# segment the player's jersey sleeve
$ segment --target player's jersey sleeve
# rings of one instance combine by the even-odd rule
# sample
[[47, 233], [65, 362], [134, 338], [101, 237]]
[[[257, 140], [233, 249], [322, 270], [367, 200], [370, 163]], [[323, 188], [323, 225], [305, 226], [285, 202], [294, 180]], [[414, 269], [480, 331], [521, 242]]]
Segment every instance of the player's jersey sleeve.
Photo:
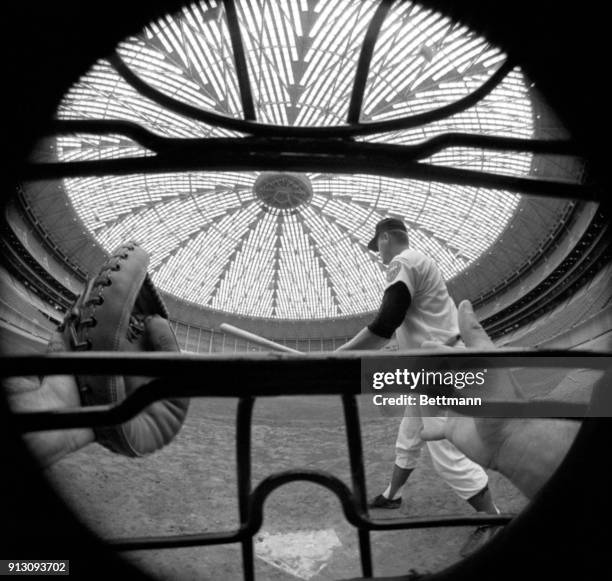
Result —
[[398, 282], [403, 282], [406, 286], [412, 297], [414, 297], [418, 289], [417, 280], [417, 269], [406, 260], [395, 257], [390, 263], [386, 275], [386, 289]]
[[390, 339], [396, 330], [402, 323], [410, 306], [411, 300], [411, 296], [406, 286], [400, 281], [388, 287], [385, 291], [382, 302], [376, 317], [368, 327], [371, 332], [380, 337]]

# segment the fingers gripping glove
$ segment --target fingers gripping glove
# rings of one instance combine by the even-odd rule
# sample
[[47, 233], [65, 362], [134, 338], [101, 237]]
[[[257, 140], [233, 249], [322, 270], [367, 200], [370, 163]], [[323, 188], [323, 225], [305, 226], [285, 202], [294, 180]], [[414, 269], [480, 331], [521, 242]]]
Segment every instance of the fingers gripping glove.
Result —
[[[84, 291], [77, 299], [60, 327], [65, 344], [72, 350], [79, 351], [87, 350], [129, 352], [162, 351], [180, 351], [176, 338], [169, 324], [166, 307], [147, 273], [149, 256], [135, 241], [119, 246], [97, 275], [88, 281]], [[168, 444], [179, 431], [187, 413], [188, 399], [176, 399], [156, 401], [134, 418], [120, 425], [94, 428], [97, 441], [114, 452], [134, 457], [150, 453]], [[76, 377], [83, 405], [105, 405], [120, 402], [137, 389], [150, 382], [154, 378], [133, 376], [94, 376], [82, 375]]]

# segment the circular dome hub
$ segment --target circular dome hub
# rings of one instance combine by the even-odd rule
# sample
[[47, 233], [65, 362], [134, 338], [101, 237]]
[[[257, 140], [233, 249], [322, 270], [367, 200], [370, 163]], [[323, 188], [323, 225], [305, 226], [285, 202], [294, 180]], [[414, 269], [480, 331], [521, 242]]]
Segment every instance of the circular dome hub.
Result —
[[311, 183], [307, 175], [292, 173], [264, 172], [257, 177], [254, 186], [254, 192], [257, 198], [270, 207], [283, 210], [295, 209], [310, 202], [313, 192]]

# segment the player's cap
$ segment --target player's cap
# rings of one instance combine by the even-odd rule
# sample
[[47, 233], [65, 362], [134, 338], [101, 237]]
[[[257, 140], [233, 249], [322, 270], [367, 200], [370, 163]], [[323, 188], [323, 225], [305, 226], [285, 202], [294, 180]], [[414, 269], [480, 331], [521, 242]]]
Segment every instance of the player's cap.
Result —
[[368, 244], [368, 249], [374, 251], [378, 251], [378, 238], [381, 233], [385, 232], [398, 230], [402, 231], [407, 232], [406, 227], [402, 220], [395, 218], [385, 218], [377, 223], [374, 236]]

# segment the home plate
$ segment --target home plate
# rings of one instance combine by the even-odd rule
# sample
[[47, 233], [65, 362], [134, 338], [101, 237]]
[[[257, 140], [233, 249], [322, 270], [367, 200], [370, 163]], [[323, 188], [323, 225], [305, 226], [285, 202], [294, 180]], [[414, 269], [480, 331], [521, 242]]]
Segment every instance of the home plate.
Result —
[[263, 531], [255, 537], [255, 555], [267, 563], [301, 579], [307, 580], [319, 573], [327, 564], [331, 558], [335, 549], [342, 545], [334, 529], [327, 529], [323, 530], [307, 530], [288, 533], [271, 534]]

